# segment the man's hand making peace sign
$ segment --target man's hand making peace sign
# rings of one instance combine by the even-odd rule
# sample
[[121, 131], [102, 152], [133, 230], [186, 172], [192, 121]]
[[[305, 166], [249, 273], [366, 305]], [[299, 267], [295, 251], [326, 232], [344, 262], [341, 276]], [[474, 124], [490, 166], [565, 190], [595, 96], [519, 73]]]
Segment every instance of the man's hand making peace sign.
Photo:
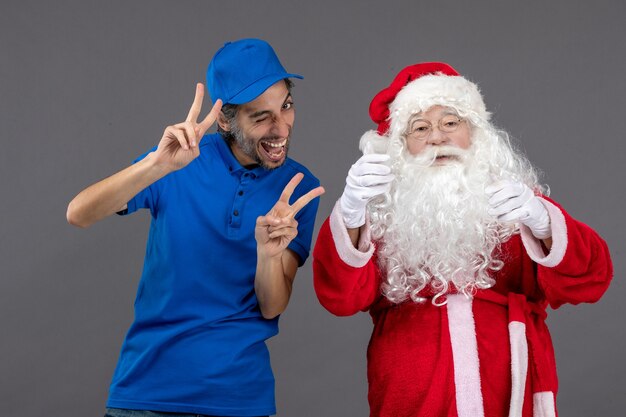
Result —
[[67, 212], [67, 219], [69, 223], [81, 227], [87, 227], [96, 222], [115, 213], [125, 209], [127, 202], [139, 192], [153, 183], [171, 172], [183, 168], [199, 155], [199, 143], [206, 132], [216, 120], [221, 110], [222, 102], [218, 99], [207, 116], [200, 123], [196, 122], [201, 111], [204, 92], [204, 84], [198, 83], [196, 87], [195, 98], [187, 117], [186, 121], [166, 128], [156, 150], [140, 161], [119, 172], [105, 179], [90, 186], [77, 195], [69, 204]]
[[204, 94], [204, 84], [198, 83], [196, 87], [195, 97], [185, 122], [179, 123], [166, 128], [162, 137], [154, 154], [156, 161], [169, 171], [174, 171], [183, 168], [200, 155], [199, 148], [199, 144], [207, 130], [214, 124], [220, 112], [222, 105], [222, 101], [218, 99], [206, 117], [199, 124], [197, 121], [201, 111]]
[[325, 190], [321, 186], [314, 189], [302, 196], [294, 203], [290, 205], [289, 200], [295, 189], [304, 176], [298, 172], [285, 187], [279, 199], [274, 206], [265, 216], [257, 217], [255, 232], [258, 248], [257, 252], [261, 256], [274, 257], [281, 256], [283, 252], [291, 241], [297, 236], [297, 229], [298, 223], [295, 218], [296, 214], [313, 199], [323, 194]]

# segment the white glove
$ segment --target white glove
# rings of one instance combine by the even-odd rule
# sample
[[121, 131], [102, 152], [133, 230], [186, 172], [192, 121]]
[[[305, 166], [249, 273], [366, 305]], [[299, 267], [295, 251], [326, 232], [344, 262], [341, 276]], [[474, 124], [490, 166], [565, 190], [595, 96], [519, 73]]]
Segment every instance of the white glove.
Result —
[[349, 170], [344, 191], [340, 199], [340, 205], [344, 222], [347, 228], [357, 228], [365, 224], [365, 220], [366, 206], [369, 200], [388, 191], [391, 187], [391, 183], [394, 177], [389, 166], [385, 164], [389, 159], [389, 155], [383, 154], [366, 154], [356, 161]]
[[545, 239], [551, 237], [550, 217], [547, 210], [530, 188], [521, 183], [504, 180], [487, 186], [485, 190], [489, 197], [489, 214], [497, 217], [500, 222], [520, 222], [528, 226], [534, 236], [538, 239]]

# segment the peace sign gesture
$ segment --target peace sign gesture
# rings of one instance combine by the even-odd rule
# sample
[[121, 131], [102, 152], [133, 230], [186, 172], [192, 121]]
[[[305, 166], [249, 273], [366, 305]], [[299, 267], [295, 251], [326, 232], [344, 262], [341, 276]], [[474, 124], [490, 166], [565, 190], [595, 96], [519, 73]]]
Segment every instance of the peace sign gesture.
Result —
[[166, 127], [163, 135], [159, 143], [154, 155], [157, 161], [169, 171], [174, 171], [182, 168], [187, 165], [200, 154], [198, 145], [204, 135], [217, 118], [222, 106], [222, 101], [218, 99], [207, 116], [200, 123], [196, 122], [201, 111], [204, 94], [204, 84], [198, 83], [196, 87], [195, 97], [185, 122]]
[[290, 205], [289, 201], [295, 189], [304, 177], [303, 173], [297, 173], [289, 182], [285, 187], [279, 199], [269, 212], [264, 216], [259, 216], [256, 221], [255, 236], [257, 243], [257, 251], [260, 256], [274, 257], [281, 256], [283, 251], [287, 248], [288, 244], [297, 236], [297, 229], [298, 223], [295, 219], [295, 215], [312, 200], [325, 192], [324, 188], [320, 186], [308, 192]]

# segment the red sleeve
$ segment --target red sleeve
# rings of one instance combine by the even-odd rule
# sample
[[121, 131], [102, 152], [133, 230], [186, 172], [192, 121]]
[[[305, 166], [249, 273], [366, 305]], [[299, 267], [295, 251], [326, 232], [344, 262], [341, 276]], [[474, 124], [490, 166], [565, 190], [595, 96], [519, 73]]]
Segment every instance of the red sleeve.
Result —
[[[333, 236], [334, 232], [341, 233], [340, 227], [346, 228], [342, 223], [333, 231], [331, 226], [332, 218], [335, 214], [335, 210], [330, 218], [325, 221], [320, 230], [313, 252], [313, 270], [315, 291], [320, 302], [329, 312], [339, 316], [349, 316], [368, 309], [380, 296], [380, 280], [377, 266], [372, 255], [373, 251], [365, 252], [359, 252], [354, 248], [346, 248], [345, 242], [342, 238], [347, 236], [347, 231], [343, 230], [346, 236]], [[346, 255], [345, 250], [353, 250], [352, 256]]]
[[549, 254], [545, 255], [538, 240], [533, 237], [529, 230], [522, 226], [522, 240], [530, 257], [537, 263], [537, 281], [553, 309], [565, 303], [577, 304], [583, 302], [595, 302], [601, 297], [608, 287], [613, 275], [613, 268], [607, 244], [595, 231], [585, 224], [574, 219], [554, 201], [544, 197], [542, 201], [548, 210], [551, 219], [553, 244]]

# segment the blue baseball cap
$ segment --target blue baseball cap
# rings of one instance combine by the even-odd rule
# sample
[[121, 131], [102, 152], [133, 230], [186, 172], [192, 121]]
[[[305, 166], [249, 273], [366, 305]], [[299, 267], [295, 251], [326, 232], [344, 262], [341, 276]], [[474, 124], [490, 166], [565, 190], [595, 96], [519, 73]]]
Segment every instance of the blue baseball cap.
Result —
[[207, 71], [207, 86], [213, 103], [218, 99], [222, 100], [224, 104], [243, 104], [254, 100], [272, 85], [282, 79], [293, 77], [303, 79], [301, 75], [286, 72], [273, 49], [267, 42], [259, 39], [244, 39], [226, 43], [216, 53], [209, 64]]

